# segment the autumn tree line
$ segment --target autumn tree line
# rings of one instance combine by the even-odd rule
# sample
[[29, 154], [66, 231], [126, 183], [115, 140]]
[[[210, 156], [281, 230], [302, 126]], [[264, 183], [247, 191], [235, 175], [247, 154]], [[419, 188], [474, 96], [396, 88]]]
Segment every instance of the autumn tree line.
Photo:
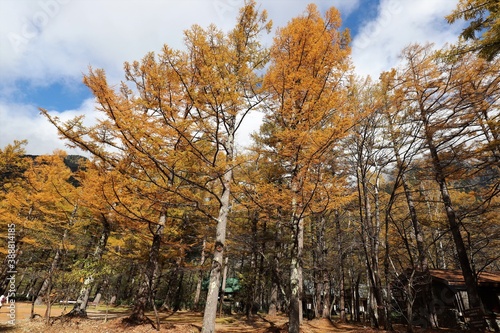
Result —
[[[166, 45], [159, 54], [147, 53], [142, 60], [124, 64], [125, 79], [119, 84], [108, 82], [104, 70], [90, 68], [83, 81], [94, 95], [100, 116], [95, 124], [87, 125], [83, 115], [64, 123], [41, 108], [41, 113], [56, 127], [64, 140], [88, 153], [88, 158], [69, 156], [63, 151], [36, 157], [25, 155], [25, 141], [17, 141], [0, 150], [0, 197], [1, 235], [7, 235], [7, 225], [16, 224], [17, 298], [48, 304], [61, 301], [78, 300], [68, 314], [85, 316], [87, 306], [99, 295], [101, 302], [131, 305], [130, 324], [151, 321], [144, 312], [187, 309], [204, 311], [203, 332], [215, 332], [215, 317], [230, 306], [251, 316], [256, 310], [270, 314], [288, 313], [290, 332], [298, 332], [308, 302], [313, 317], [329, 317], [336, 313], [341, 321], [369, 319], [373, 327], [390, 327], [397, 316], [412, 322], [412, 303], [417, 293], [428, 294], [428, 270], [434, 268], [462, 270], [471, 307], [481, 306], [476, 283], [477, 272], [500, 270], [499, 181], [499, 130], [500, 64], [497, 56], [486, 57], [468, 49], [466, 41], [438, 50], [431, 45], [411, 45], [402, 50], [399, 65], [376, 79], [358, 77], [351, 62], [348, 31], [342, 31], [339, 11], [332, 7], [322, 15], [314, 4], [276, 31], [271, 48], [262, 47], [261, 37], [271, 31], [271, 21], [249, 0], [241, 10], [234, 29], [226, 33], [213, 25], [205, 28], [196, 25], [185, 32], [184, 48], [178, 51]], [[256, 111], [265, 115], [260, 130], [253, 134], [253, 144], [244, 150], [235, 139], [237, 134]], [[241, 286], [230, 304], [223, 301], [227, 279], [236, 278]], [[433, 316], [437, 310], [430, 306], [423, 316], [426, 326], [439, 326]], [[400, 308], [391, 297], [394, 287], [407, 299], [407, 308]], [[359, 310], [362, 289], [367, 291], [367, 308], [363, 314]], [[415, 277], [410, 287], [396, 283], [401, 275]], [[3, 282], [7, 273], [5, 264], [1, 272]]]

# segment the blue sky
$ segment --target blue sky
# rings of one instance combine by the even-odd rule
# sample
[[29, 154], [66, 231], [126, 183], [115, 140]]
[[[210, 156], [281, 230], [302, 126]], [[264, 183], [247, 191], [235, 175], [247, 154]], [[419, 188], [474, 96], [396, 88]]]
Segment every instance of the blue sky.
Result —
[[[38, 113], [38, 107], [43, 107], [64, 120], [84, 113], [90, 125], [97, 116], [91, 95], [82, 83], [82, 74], [87, 72], [89, 66], [106, 69], [109, 82], [118, 83], [123, 77], [122, 65], [126, 61], [140, 60], [148, 51], [160, 51], [164, 43], [174, 48], [182, 48], [183, 31], [194, 24], [205, 26], [212, 23], [225, 30], [232, 28], [243, 0], [0, 0], [0, 149], [16, 140], [28, 139], [27, 152], [31, 154], [49, 154], [55, 149], [65, 149], [72, 153], [80, 153], [66, 148], [64, 142], [59, 140], [55, 129]], [[443, 18], [455, 8], [457, 0], [258, 0], [261, 9], [266, 9], [276, 28], [283, 26], [292, 18], [302, 13], [309, 2], [315, 2], [322, 11], [333, 5], [341, 11], [344, 24], [351, 31], [353, 63], [359, 75], [377, 78], [381, 71], [387, 70], [396, 65], [401, 50], [411, 43], [433, 42], [438, 46], [456, 41], [461, 28], [460, 24], [449, 26]], [[258, 129], [260, 115], [254, 114], [248, 120], [240, 138], [243, 144], [247, 143], [249, 133]], [[264, 41], [270, 44], [271, 35]]]

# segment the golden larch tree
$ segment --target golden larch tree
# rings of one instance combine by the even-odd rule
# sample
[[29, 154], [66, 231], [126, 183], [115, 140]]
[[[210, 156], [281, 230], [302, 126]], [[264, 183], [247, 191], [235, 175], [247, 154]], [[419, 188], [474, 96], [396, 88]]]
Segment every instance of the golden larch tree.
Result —
[[339, 12], [335, 8], [331, 8], [322, 16], [315, 5], [309, 5], [304, 14], [291, 20], [286, 27], [278, 29], [271, 50], [271, 63], [265, 77], [264, 87], [269, 96], [266, 105], [265, 125], [267, 129], [261, 141], [267, 147], [270, 157], [284, 169], [283, 175], [284, 181], [279, 185], [286, 199], [282, 201], [283, 211], [288, 212], [291, 229], [292, 249], [290, 265], [290, 306], [289, 310], [290, 332], [298, 332], [302, 316], [301, 310], [302, 306], [303, 281], [302, 272], [303, 266], [304, 220], [310, 211], [314, 196], [319, 194], [318, 186], [321, 182], [318, 171], [326, 166], [328, 157], [335, 143], [344, 136], [353, 123], [353, 119], [347, 111], [347, 94], [346, 83], [351, 65], [348, 33], [340, 31], [341, 21]]

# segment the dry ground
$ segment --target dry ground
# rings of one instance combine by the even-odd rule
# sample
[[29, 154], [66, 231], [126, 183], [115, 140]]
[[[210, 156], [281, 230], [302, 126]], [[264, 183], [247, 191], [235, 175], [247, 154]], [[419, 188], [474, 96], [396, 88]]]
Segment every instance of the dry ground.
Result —
[[[72, 308], [56, 305], [52, 307], [50, 323], [48, 325], [43, 317], [46, 310], [46, 306], [36, 306], [35, 313], [42, 316], [30, 321], [31, 304], [19, 302], [16, 305], [16, 326], [7, 325], [9, 310], [5, 305], [0, 311], [0, 332], [53, 333], [109, 333], [118, 332], [135, 333], [158, 332], [151, 324], [132, 327], [125, 327], [120, 320], [128, 314], [128, 308], [109, 308], [107, 313], [104, 307], [97, 308], [89, 307], [89, 319], [81, 319], [61, 320], [60, 315], [68, 312]], [[261, 316], [255, 316], [249, 321], [243, 316], [234, 315], [217, 318], [216, 331], [222, 333], [287, 333], [287, 318], [283, 316], [272, 318]], [[174, 333], [199, 333], [202, 321], [202, 314], [193, 312], [178, 312], [176, 313], [160, 313], [161, 332]], [[382, 333], [386, 331], [377, 331], [358, 325], [333, 323], [325, 319], [318, 319], [309, 321], [305, 321], [301, 329], [303, 333], [320, 333], [333, 332], [337, 333], [378, 332]], [[398, 327], [397, 332], [405, 332], [404, 327]], [[439, 330], [438, 333], [451, 333], [451, 331]], [[431, 333], [431, 331], [416, 330], [419, 332]], [[148, 316], [154, 320], [154, 313]]]

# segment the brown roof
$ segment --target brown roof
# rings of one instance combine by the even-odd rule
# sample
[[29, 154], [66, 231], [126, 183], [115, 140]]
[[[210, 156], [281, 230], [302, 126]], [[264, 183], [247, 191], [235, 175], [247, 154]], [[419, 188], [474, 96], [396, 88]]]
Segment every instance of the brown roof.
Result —
[[[445, 270], [431, 269], [430, 273], [433, 278], [439, 280], [449, 285], [456, 286], [464, 286], [465, 282], [461, 270]], [[489, 286], [500, 287], [500, 272], [481, 272], [478, 277], [478, 286]]]

